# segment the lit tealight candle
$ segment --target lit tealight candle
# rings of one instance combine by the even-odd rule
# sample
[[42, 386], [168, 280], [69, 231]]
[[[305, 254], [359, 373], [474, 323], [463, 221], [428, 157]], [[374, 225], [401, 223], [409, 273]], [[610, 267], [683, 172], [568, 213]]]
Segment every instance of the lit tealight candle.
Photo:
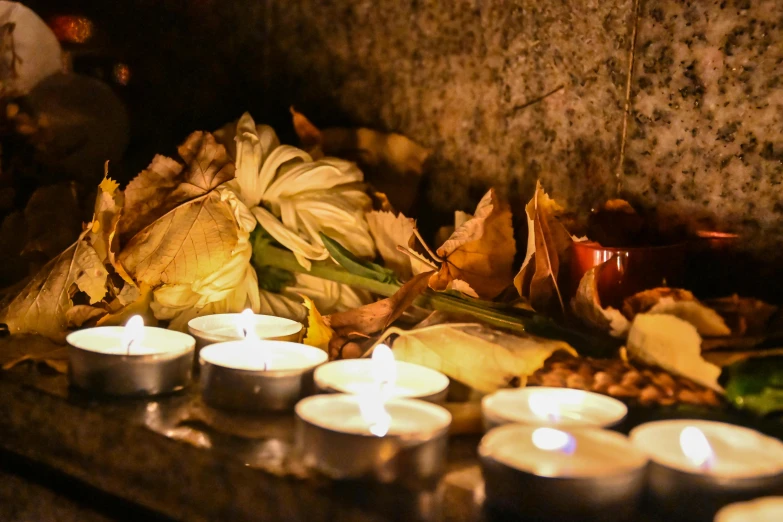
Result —
[[140, 316], [133, 316], [125, 326], [90, 328], [71, 333], [66, 339], [69, 345], [69, 375], [71, 384], [79, 388], [103, 394], [123, 396], [144, 396], [170, 392], [181, 389], [190, 382], [195, 340], [189, 335], [165, 329], [145, 326]]
[[490, 507], [521, 515], [532, 520], [582, 520], [611, 512], [612, 520], [621, 520], [631, 517], [635, 513], [643, 488], [647, 459], [643, 453], [635, 448], [626, 437], [618, 433], [594, 428], [582, 428], [566, 431], [548, 427], [540, 427], [518, 424], [508, 424], [490, 430], [479, 444], [479, 457], [485, 481], [486, 501]]
[[500, 390], [483, 398], [482, 403], [482, 413], [486, 429], [509, 423], [516, 423], [562, 427], [607, 427], [617, 425], [627, 415], [627, 407], [621, 402], [613, 398], [595, 393], [574, 389], [542, 387], [529, 387], [520, 389]]
[[711, 520], [718, 509], [730, 503], [767, 495], [783, 494], [783, 443], [748, 428], [717, 422], [693, 420], [671, 420], [648, 423], [633, 429], [630, 436], [635, 445], [649, 455], [651, 462], [648, 486], [652, 506], [672, 516], [698, 520]]
[[714, 522], [779, 522], [783, 521], [783, 497], [780, 496], [776, 497], [766, 497], [744, 502], [735, 503], [722, 508], [716, 515]]
[[207, 404], [219, 408], [247, 411], [278, 410], [291, 410], [299, 399], [311, 393], [314, 389], [312, 378], [315, 368], [328, 360], [326, 352], [313, 347], [291, 342], [253, 339], [251, 330], [249, 339], [209, 345], [200, 351], [202, 397]]
[[289, 319], [271, 316], [255, 314], [249, 308], [241, 313], [214, 314], [194, 318], [188, 322], [188, 331], [197, 339], [197, 350], [214, 343], [232, 341], [245, 339], [249, 334], [261, 339], [300, 342], [302, 337], [303, 327], [301, 323]]
[[446, 409], [428, 402], [412, 399], [392, 399], [385, 402], [378, 392], [363, 396], [340, 394], [332, 394], [309, 397], [299, 402], [295, 409], [297, 417], [297, 447], [308, 466], [336, 479], [370, 478], [383, 482], [407, 483], [419, 487], [437, 482], [445, 469], [448, 430], [452, 417]]
[[322, 391], [363, 395], [369, 393], [373, 393], [381, 387], [386, 398], [416, 398], [437, 403], [444, 402], [448, 391], [449, 379], [445, 375], [435, 370], [411, 363], [395, 361], [392, 350], [388, 346], [381, 344], [374, 348], [371, 359], [353, 359], [334, 361], [317, 368], [314, 377], [316, 386]]

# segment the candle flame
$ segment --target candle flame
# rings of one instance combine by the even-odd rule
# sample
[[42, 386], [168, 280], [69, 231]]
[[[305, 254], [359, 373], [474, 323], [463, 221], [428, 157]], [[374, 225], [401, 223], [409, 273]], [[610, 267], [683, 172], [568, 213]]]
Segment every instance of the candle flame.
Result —
[[565, 432], [551, 428], [543, 427], [535, 430], [532, 434], [532, 441], [534, 446], [539, 449], [547, 451], [557, 451], [570, 454], [575, 450], [576, 445], [576, 441], [573, 436]]
[[238, 332], [243, 339], [252, 340], [258, 339], [255, 328], [255, 320], [254, 322], [255, 314], [250, 308], [246, 309], [240, 314], [237, 326], [238, 326]]
[[680, 434], [680, 446], [687, 459], [695, 466], [701, 469], [710, 469], [714, 461], [715, 455], [708, 440], [703, 432], [696, 427], [688, 426], [683, 429]]
[[368, 425], [370, 433], [378, 437], [382, 437], [387, 434], [391, 423], [391, 417], [386, 409], [382, 400], [378, 396], [372, 395], [359, 397], [359, 407], [362, 417]]
[[560, 418], [560, 408], [558, 402], [544, 392], [540, 393], [532, 392], [528, 399], [528, 406], [535, 416], [551, 423], [556, 423]]
[[397, 374], [397, 367], [392, 350], [386, 344], [379, 344], [374, 348], [371, 361], [371, 370], [374, 382], [378, 384], [382, 397], [388, 395], [395, 385]]
[[144, 323], [143, 318], [139, 315], [135, 315], [128, 320], [123, 331], [122, 340], [122, 346], [128, 356], [130, 355], [131, 347], [140, 345], [144, 337]]

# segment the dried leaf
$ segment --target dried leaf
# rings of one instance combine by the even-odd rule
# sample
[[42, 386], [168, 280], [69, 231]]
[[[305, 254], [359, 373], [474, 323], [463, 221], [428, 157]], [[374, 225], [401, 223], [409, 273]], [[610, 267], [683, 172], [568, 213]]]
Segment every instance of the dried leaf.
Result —
[[757, 299], [737, 296], [736, 294], [728, 297], [708, 300], [703, 303], [714, 310], [722, 316], [731, 329], [734, 335], [758, 335], [766, 333], [771, 318], [779, 308]]
[[303, 145], [310, 149], [321, 149], [325, 155], [351, 159], [367, 166], [386, 166], [400, 174], [412, 174], [421, 175], [426, 161], [430, 154], [430, 150], [424, 148], [402, 135], [394, 133], [385, 133], [365, 128], [352, 129], [344, 128], [328, 128], [320, 131], [303, 115], [295, 111], [292, 106], [291, 110], [295, 129]]
[[[118, 309], [113, 313], [106, 315], [99, 320], [97, 326], [115, 326], [124, 325], [132, 316], [139, 315], [144, 319], [144, 323], [149, 326], [156, 326], [157, 320], [151, 311], [150, 307], [153, 297], [153, 288], [143, 283], [140, 288], [127, 285], [123, 288], [124, 294], [121, 292], [117, 299]], [[126, 300], [133, 298], [132, 302], [126, 302]], [[136, 290], [124, 290], [129, 287]]]
[[90, 297], [91, 304], [100, 301], [106, 293], [106, 281], [108, 273], [97, 253], [82, 237], [73, 245], [42, 268], [10, 303], [0, 315], [0, 322], [6, 323], [12, 334], [25, 332], [38, 333], [52, 339], [63, 339], [66, 333], [68, 322], [65, 314], [73, 304], [71, 298], [75, 287], [84, 292]]
[[106, 310], [102, 308], [86, 305], [77, 305], [68, 309], [65, 314], [66, 321], [68, 327], [74, 327], [79, 328], [91, 321], [107, 314]]
[[327, 316], [330, 326], [339, 334], [357, 333], [365, 335], [369, 335], [385, 329], [392, 323], [426, 290], [429, 273], [425, 273], [414, 277], [406, 283], [392, 296], [352, 310], [337, 313]]
[[335, 333], [324, 318], [317, 309], [314, 302], [308, 297], [303, 295], [304, 305], [308, 310], [308, 326], [306, 335], [303, 342], [307, 345], [319, 348], [325, 351], [329, 349], [329, 343]]
[[490, 190], [482, 199], [477, 208], [474, 217], [455, 230], [454, 234], [436, 251], [443, 261], [440, 270], [431, 277], [429, 285], [435, 290], [442, 291], [451, 287], [452, 281], [459, 279], [468, 284], [480, 298], [493, 299], [512, 283], [512, 268], [515, 251], [511, 211], [507, 204], [499, 200], [494, 190]]
[[0, 362], [3, 370], [9, 370], [22, 363], [29, 362], [44, 365], [63, 373], [67, 370], [67, 348], [54, 342], [50, 339], [40, 335], [30, 334], [20, 334], [0, 339]]
[[555, 352], [562, 350], [575, 355], [573, 348], [561, 341], [547, 340], [530, 336], [516, 336], [497, 331], [478, 324], [445, 324], [405, 331], [395, 328], [385, 331], [384, 339], [393, 333], [398, 336], [393, 342], [392, 347], [397, 360], [423, 365], [437, 370], [479, 392], [490, 393], [504, 387], [524, 385], [527, 377], [543, 366], [545, 360]]
[[670, 372], [687, 378], [717, 391], [723, 391], [718, 384], [718, 378], [721, 372], [720, 368], [706, 361], [701, 354], [701, 338], [693, 325], [677, 317], [663, 314], [638, 314], [634, 319], [628, 335], [627, 348], [629, 355], [645, 363], [658, 366]]
[[563, 209], [545, 193], [539, 181], [537, 183], [535, 195], [526, 207], [528, 227], [528, 243], [526, 256], [520, 271], [514, 279], [514, 283], [520, 295], [528, 300], [537, 312], [553, 312], [558, 309], [562, 313], [565, 309], [559, 281], [561, 265], [566, 265], [570, 257], [573, 238], [556, 217]]
[[577, 293], [570, 303], [574, 314], [587, 325], [608, 332], [615, 337], [624, 337], [630, 326], [628, 319], [617, 309], [610, 307], [604, 308], [601, 303], [597, 284], [598, 274], [604, 265], [600, 265], [586, 272], [578, 286]]
[[124, 210], [118, 228], [123, 244], [137, 233], [179, 205], [189, 200], [203, 196], [221, 184], [232, 179], [234, 174], [234, 166], [229, 157], [224, 146], [217, 143], [213, 135], [201, 131], [192, 133], [178, 149], [179, 154], [185, 162], [184, 166], [173, 159], [158, 155], [154, 157], [150, 166], [131, 181], [124, 192], [125, 200]]
[[452, 281], [447, 289], [457, 291], [474, 298], [480, 298], [476, 292], [466, 281], [456, 279]]
[[624, 304], [624, 311], [639, 311], [649, 314], [665, 314], [675, 316], [692, 324], [701, 336], [714, 337], [731, 335], [731, 331], [717, 312], [699, 302], [689, 291], [678, 289], [662, 289], [649, 290], [628, 298]]
[[401, 280], [407, 280], [412, 275], [411, 258], [405, 253], [398, 250], [398, 246], [406, 246], [414, 234], [415, 220], [408, 218], [401, 213], [395, 216], [392, 212], [385, 212], [373, 211], [365, 214], [375, 245], [384, 261], [385, 266], [393, 270]]
[[153, 287], [162, 284], [188, 284], [216, 272], [231, 259], [233, 251], [238, 241], [238, 228], [231, 208], [216, 191], [189, 201], [172, 210], [135, 235], [119, 255], [119, 262], [137, 283], [145, 283]]
[[93, 219], [88, 226], [91, 231], [91, 244], [101, 258], [113, 263], [115, 250], [112, 248], [124, 201], [124, 196], [118, 189], [119, 185], [108, 176], [108, 161], [106, 167], [106, 175], [99, 185], [94, 210]]

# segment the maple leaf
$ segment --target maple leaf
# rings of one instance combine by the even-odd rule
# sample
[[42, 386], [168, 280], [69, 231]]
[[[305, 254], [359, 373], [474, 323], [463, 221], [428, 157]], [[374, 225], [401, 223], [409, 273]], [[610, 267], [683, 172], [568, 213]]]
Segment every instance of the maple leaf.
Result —
[[552, 311], [558, 306], [560, 313], [564, 313], [565, 307], [559, 281], [561, 265], [566, 265], [569, 260], [574, 239], [556, 217], [563, 209], [545, 193], [539, 181], [534, 196], [526, 206], [528, 229], [528, 242], [526, 256], [520, 271], [514, 279], [515, 286], [522, 297], [528, 299], [534, 309], [539, 312]]
[[[486, 299], [492, 299], [498, 295], [512, 283], [512, 268], [515, 251], [511, 211], [508, 205], [501, 201], [492, 188], [481, 200], [472, 218], [465, 221], [437, 251], [442, 263], [439, 271], [431, 276], [429, 284], [432, 289], [440, 291], [451, 289], [472, 289], [473, 295]], [[456, 280], [462, 281], [455, 288], [454, 284]]]

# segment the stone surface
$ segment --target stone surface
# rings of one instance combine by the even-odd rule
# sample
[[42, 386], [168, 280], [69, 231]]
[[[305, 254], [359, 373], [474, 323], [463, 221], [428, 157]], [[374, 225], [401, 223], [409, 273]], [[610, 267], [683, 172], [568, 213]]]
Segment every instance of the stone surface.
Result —
[[532, 0], [479, 2], [423, 0], [414, 2], [350, 0], [325, 4], [314, 0], [298, 0], [289, 2], [274, 2], [268, 15], [270, 92], [281, 105], [295, 103], [319, 124], [332, 123], [338, 116], [356, 123], [402, 132], [434, 150], [428, 195], [438, 210], [469, 209], [489, 186], [495, 186], [519, 205], [531, 195], [538, 176], [554, 195], [571, 205], [587, 208], [615, 191], [630, 42], [631, 1], [539, 2]]
[[718, 228], [743, 233], [754, 248], [769, 251], [783, 240], [783, 74], [783, 1], [688, 1], [642, 0], [634, 66], [631, 116], [629, 123], [623, 188], [630, 198], [649, 207], [657, 208], [659, 214], [685, 220], [693, 227]]

